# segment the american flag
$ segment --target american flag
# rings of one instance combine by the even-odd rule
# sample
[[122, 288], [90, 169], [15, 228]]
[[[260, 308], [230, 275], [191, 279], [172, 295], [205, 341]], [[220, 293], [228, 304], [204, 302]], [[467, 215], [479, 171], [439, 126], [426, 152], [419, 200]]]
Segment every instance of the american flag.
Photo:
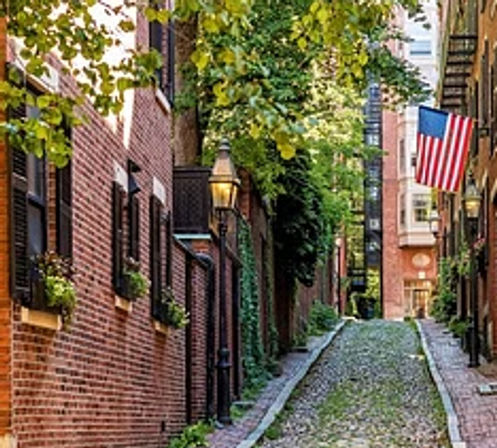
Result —
[[419, 114], [417, 144], [416, 182], [450, 192], [458, 191], [463, 175], [468, 154], [473, 124], [472, 118], [466, 117], [427, 107], [419, 106]]

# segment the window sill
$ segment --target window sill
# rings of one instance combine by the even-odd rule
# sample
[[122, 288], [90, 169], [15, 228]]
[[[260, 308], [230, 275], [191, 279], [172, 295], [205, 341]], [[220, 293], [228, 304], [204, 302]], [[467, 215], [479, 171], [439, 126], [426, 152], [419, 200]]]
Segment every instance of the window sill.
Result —
[[158, 103], [163, 110], [166, 114], [170, 114], [171, 112], [171, 107], [170, 103], [164, 93], [158, 88], [156, 88], [155, 91], [155, 97]]
[[21, 322], [30, 325], [42, 328], [58, 331], [62, 330], [62, 320], [60, 315], [42, 311], [33, 310], [25, 307], [21, 307]]
[[133, 307], [133, 302], [119, 296], [115, 296], [115, 307], [128, 313], [129, 315], [132, 311]]
[[164, 324], [154, 319], [153, 322], [154, 328], [156, 331], [157, 332], [165, 336], [167, 336], [168, 332], [168, 327]]

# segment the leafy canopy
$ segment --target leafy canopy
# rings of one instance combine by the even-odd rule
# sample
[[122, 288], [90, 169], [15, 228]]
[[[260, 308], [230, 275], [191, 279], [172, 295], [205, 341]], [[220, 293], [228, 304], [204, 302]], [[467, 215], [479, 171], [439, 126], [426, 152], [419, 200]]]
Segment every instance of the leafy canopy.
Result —
[[[3, 107], [15, 107], [23, 101], [40, 109], [39, 119], [13, 120], [2, 128], [11, 136], [15, 134], [32, 134], [35, 138], [23, 139], [23, 149], [39, 154], [44, 151], [60, 167], [71, 157], [70, 145], [60, 125], [75, 126], [83, 123], [77, 109], [87, 98], [101, 114], [118, 113], [122, 110], [125, 90], [153, 85], [155, 71], [161, 64], [161, 56], [144, 44], [127, 45], [136, 28], [136, 9], [150, 21], [185, 20], [197, 17], [199, 26], [195, 50], [191, 59], [197, 73], [202, 79], [203, 96], [214, 98], [213, 117], [223, 108], [234, 116], [241, 108], [252, 137], [263, 135], [275, 144], [280, 154], [287, 159], [293, 157], [309, 126], [299, 110], [299, 89], [307, 80], [309, 61], [319, 59], [329, 63], [336, 78], [348, 86], [364, 86], [367, 72], [380, 79], [391, 88], [391, 99], [403, 101], [424, 94], [423, 87], [417, 82], [415, 70], [392, 56], [386, 46], [387, 40], [398, 34], [390, 23], [397, 5], [404, 7], [414, 14], [419, 13], [418, 0], [296, 0], [292, 2], [277, 0], [177, 0], [173, 11], [166, 10], [160, 0], [12, 0], [0, 3], [0, 16], [7, 17], [7, 32], [20, 43], [19, 59], [26, 74], [39, 77], [47, 73], [47, 62], [55, 56], [62, 62], [63, 70], [77, 81], [77, 94], [47, 93], [35, 99], [12, 70], [8, 81], [0, 83]], [[117, 51], [121, 56], [115, 61], [110, 61], [107, 55]], [[227, 127], [235, 127], [236, 121], [228, 120]]]

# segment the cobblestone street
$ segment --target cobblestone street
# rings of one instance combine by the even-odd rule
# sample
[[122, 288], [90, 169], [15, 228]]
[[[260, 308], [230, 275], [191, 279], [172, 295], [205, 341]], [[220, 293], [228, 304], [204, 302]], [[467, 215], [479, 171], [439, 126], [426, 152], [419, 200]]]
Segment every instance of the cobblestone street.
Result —
[[264, 439], [258, 446], [265, 448], [293, 447], [298, 448], [385, 448], [418, 447], [435, 448], [448, 446], [445, 423], [445, 416], [440, 398], [430, 378], [415, 329], [408, 323], [377, 321], [355, 322], [348, 325], [337, 339], [323, 354], [277, 420], [268, 430]]

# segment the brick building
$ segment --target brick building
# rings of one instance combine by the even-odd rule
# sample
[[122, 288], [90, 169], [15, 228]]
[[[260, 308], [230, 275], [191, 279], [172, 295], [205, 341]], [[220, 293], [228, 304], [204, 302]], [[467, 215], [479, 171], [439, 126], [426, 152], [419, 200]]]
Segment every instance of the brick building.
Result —
[[[475, 237], [485, 242], [483, 248], [479, 253], [476, 278], [477, 331], [480, 339], [480, 352], [489, 358], [494, 358], [497, 350], [497, 303], [495, 299], [497, 291], [496, 274], [497, 247], [496, 243], [495, 220], [497, 212], [497, 164], [495, 154], [497, 127], [497, 100], [496, 93], [497, 55], [496, 50], [497, 40], [495, 2], [473, 0], [467, 1], [445, 1], [441, 4], [441, 17], [444, 34], [441, 58], [442, 78], [438, 90], [440, 107], [445, 110], [473, 117], [475, 121], [470, 155], [466, 171], [466, 181], [458, 194], [439, 194], [439, 210], [441, 214], [442, 231], [439, 243], [441, 256], [454, 257], [460, 252], [463, 242]], [[482, 198], [476, 234], [470, 236], [465, 215], [462, 197], [468, 180], [472, 175]], [[460, 319], [473, 321], [475, 306], [471, 302], [472, 281], [464, 275], [456, 278], [458, 298], [457, 314]]]
[[[104, 119], [87, 103], [83, 107], [89, 123], [71, 130], [73, 157], [67, 168], [59, 170], [47, 162], [0, 143], [0, 199], [3, 216], [0, 234], [0, 314], [2, 322], [0, 337], [0, 446], [36, 447], [51, 446], [84, 447], [150, 447], [165, 446], [171, 434], [178, 432], [189, 422], [214, 413], [216, 401], [214, 351], [218, 332], [217, 293], [212, 267], [216, 262], [216, 241], [209, 250], [210, 258], [195, 252], [174, 236], [172, 127], [173, 59], [169, 28], [150, 24], [138, 14], [136, 42], [158, 48], [167, 62], [160, 74], [160, 87], [133, 91], [127, 98], [123, 116]], [[43, 295], [38, 295], [31, 256], [53, 249], [62, 255], [71, 256], [76, 273], [74, 283], [78, 301], [70, 329], [61, 328], [59, 315], [47, 309]], [[190, 313], [190, 323], [185, 329], [173, 330], [165, 325], [161, 292], [166, 287], [172, 288], [175, 298]], [[51, 60], [51, 78], [42, 80], [27, 78], [26, 83], [34, 92], [57, 91], [65, 93], [74, 92], [76, 82], [61, 73], [57, 60]], [[127, 256], [140, 261], [140, 271], [151, 283], [150, 291], [136, 300], [130, 296], [123, 274]], [[12, 66], [19, 66], [15, 44], [7, 41], [3, 22], [1, 44], [8, 60], [1, 63], [2, 77], [6, 61]], [[12, 112], [21, 118], [37, 112], [30, 107], [23, 105]], [[237, 347], [230, 336], [230, 350], [237, 353]], [[231, 290], [228, 286], [228, 297], [231, 304]], [[231, 262], [226, 275], [231, 276]]]
[[[382, 123], [383, 135], [383, 148], [387, 153], [383, 160], [383, 244], [382, 259], [383, 310], [385, 318], [401, 318], [405, 316], [428, 315], [430, 307], [431, 295], [436, 275], [436, 264], [434, 246], [434, 239], [430, 231], [428, 220], [431, 207], [431, 194], [430, 189], [415, 183], [413, 159], [415, 161], [417, 122], [417, 107], [410, 106], [400, 110], [392, 111], [384, 110]], [[434, 89], [438, 79], [437, 65], [438, 39], [438, 8], [435, 0], [423, 1], [424, 11], [431, 28], [427, 30], [419, 23], [409, 19], [405, 11], [399, 11], [396, 17], [396, 24], [412, 40], [406, 43], [398, 42], [393, 50], [395, 54], [406, 59], [418, 67], [424, 80]]]

